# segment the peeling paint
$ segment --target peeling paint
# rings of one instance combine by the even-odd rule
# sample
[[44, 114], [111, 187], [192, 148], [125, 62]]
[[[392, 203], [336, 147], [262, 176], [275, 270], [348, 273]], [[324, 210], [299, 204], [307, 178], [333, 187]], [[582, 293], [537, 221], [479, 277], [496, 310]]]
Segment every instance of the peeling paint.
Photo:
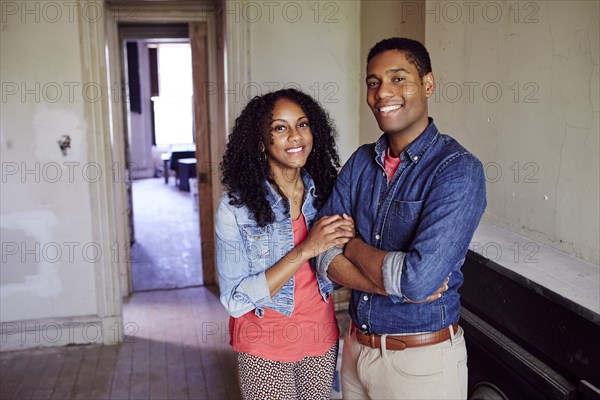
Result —
[[[49, 243], [54, 241], [55, 234], [53, 229], [57, 224], [57, 219], [53, 212], [42, 210], [33, 210], [25, 212], [15, 212], [2, 215], [0, 219], [0, 228], [4, 230], [12, 230], [21, 231], [25, 236], [32, 237], [34, 243]], [[58, 264], [44, 261], [43, 259], [37, 264], [38, 274], [31, 276], [25, 276], [25, 282], [17, 283], [12, 283], [2, 282], [0, 294], [0, 298], [5, 299], [19, 293], [27, 293], [32, 296], [49, 297], [59, 294], [62, 290], [62, 284], [58, 274]], [[8, 268], [8, 266], [3, 266], [3, 268]]]

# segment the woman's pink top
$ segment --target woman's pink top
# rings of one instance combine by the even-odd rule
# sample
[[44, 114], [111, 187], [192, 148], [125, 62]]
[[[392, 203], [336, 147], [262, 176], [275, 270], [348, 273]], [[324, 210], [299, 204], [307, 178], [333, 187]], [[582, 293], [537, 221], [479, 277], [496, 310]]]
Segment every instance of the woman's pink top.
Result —
[[[265, 307], [263, 318], [257, 317], [254, 312], [249, 312], [238, 318], [231, 317], [229, 322], [231, 342], [235, 351], [241, 352], [276, 361], [287, 362], [293, 362], [298, 361], [307, 356], [319, 356], [324, 354], [338, 341], [339, 331], [334, 312], [334, 305], [332, 300], [326, 303], [320, 294], [316, 276], [307, 261], [294, 275], [294, 299], [295, 307], [290, 318]], [[298, 220], [292, 221], [293, 225], [294, 245], [300, 244], [308, 235], [304, 217], [302, 213]]]

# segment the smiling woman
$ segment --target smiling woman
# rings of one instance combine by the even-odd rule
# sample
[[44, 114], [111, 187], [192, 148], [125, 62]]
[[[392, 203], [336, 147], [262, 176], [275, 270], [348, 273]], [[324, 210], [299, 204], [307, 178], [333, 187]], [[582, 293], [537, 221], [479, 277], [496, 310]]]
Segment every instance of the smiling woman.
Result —
[[321, 399], [330, 398], [337, 355], [339, 332], [332, 301], [327, 301], [332, 290], [331, 284], [317, 277], [308, 262], [310, 258], [334, 246], [342, 246], [354, 236], [354, 223], [349, 217], [334, 215], [316, 220], [317, 211], [329, 195], [336, 178], [339, 162], [334, 143], [335, 132], [325, 111], [309, 96], [292, 88], [253, 98], [237, 119], [222, 162], [223, 184], [226, 190], [218, 206], [216, 222], [218, 271], [222, 302], [230, 315], [231, 344], [237, 353], [240, 388], [244, 398], [302, 398]]
[[269, 131], [265, 136], [265, 149], [270, 170], [275, 181], [280, 181], [273, 186], [291, 201], [291, 213], [294, 220], [298, 219], [300, 212], [300, 208], [298, 204], [299, 196], [301, 200], [304, 189], [303, 182], [299, 175], [300, 169], [305, 165], [312, 148], [313, 138], [308, 118], [300, 106], [291, 100], [282, 98], [275, 102]]

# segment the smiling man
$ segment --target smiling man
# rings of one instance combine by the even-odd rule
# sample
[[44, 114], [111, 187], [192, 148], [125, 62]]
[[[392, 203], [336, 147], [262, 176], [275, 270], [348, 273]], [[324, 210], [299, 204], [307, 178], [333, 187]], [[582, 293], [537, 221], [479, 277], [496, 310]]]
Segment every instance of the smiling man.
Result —
[[[342, 389], [344, 399], [467, 399], [467, 354], [463, 332], [458, 323], [460, 316], [459, 288], [463, 282], [461, 268], [470, 242], [486, 206], [484, 173], [481, 162], [451, 137], [440, 133], [428, 114], [428, 100], [435, 91], [435, 81], [428, 52], [420, 42], [404, 38], [390, 38], [377, 43], [370, 51], [367, 61], [367, 101], [383, 133], [377, 142], [361, 146], [344, 165], [330, 198], [320, 212], [321, 216], [346, 213], [354, 218], [357, 235], [343, 249], [333, 248], [317, 258], [317, 272], [324, 278], [353, 289], [349, 307], [352, 323], [345, 338], [342, 366]], [[370, 285], [376, 287], [375, 293], [363, 290]]]

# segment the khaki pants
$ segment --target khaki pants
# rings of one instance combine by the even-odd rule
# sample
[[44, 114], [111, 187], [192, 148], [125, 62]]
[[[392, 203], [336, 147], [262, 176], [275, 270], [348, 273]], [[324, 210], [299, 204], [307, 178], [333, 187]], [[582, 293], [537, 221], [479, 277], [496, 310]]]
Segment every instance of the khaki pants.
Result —
[[462, 328], [459, 327], [453, 338], [439, 344], [396, 351], [375, 349], [359, 344], [350, 328], [345, 337], [342, 358], [341, 378], [343, 398], [348, 400], [421, 399], [433, 400], [444, 399], [458, 400], [467, 398], [467, 352]]

